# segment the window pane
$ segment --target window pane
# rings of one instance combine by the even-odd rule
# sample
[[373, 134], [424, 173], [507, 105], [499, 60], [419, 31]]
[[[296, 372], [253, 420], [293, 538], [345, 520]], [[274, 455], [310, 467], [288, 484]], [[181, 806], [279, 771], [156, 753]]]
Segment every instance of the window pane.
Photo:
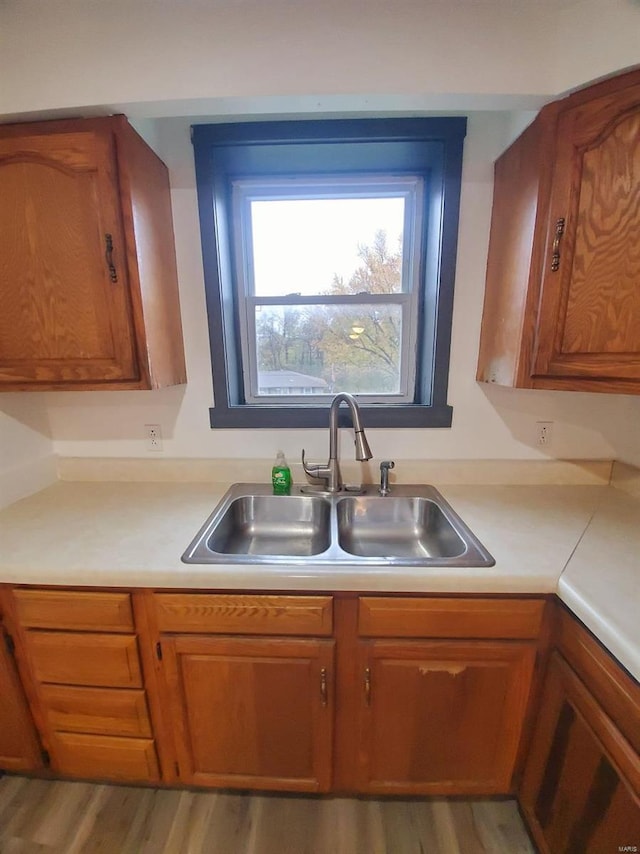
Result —
[[402, 291], [402, 250], [405, 196], [377, 198], [344, 198], [251, 200], [254, 293], [259, 296], [281, 296], [294, 293], [306, 295], [332, 293], [396, 293]]
[[258, 396], [288, 395], [331, 394], [344, 391], [359, 394], [401, 394], [401, 354], [402, 306], [397, 304], [376, 305], [364, 304], [356, 306], [321, 305], [285, 306], [256, 306], [255, 315]]

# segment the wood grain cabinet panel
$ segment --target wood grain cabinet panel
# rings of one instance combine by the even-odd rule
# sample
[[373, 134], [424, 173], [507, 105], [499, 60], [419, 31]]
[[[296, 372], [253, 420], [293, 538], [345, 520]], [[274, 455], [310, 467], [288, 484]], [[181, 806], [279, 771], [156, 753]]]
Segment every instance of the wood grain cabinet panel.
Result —
[[361, 708], [359, 729], [361, 769], [361, 791], [394, 794], [483, 794], [509, 793], [528, 699], [536, 651], [535, 644], [518, 642], [480, 641], [374, 641], [360, 641], [359, 659]]
[[133, 632], [134, 626], [130, 593], [93, 592], [18, 588], [13, 593], [19, 620], [23, 627], [64, 630], [118, 632]]
[[181, 781], [189, 784], [239, 788], [283, 789], [291, 791], [323, 792], [330, 788], [332, 759], [333, 693], [333, 640], [269, 638], [257, 639], [176, 636], [162, 638], [163, 659], [169, 686]]
[[360, 636], [387, 637], [479, 638], [535, 639], [539, 636], [545, 605], [544, 601], [537, 599], [475, 599], [408, 597], [360, 597], [358, 627]]
[[143, 687], [136, 638], [132, 636], [98, 634], [34, 631], [26, 632], [26, 643], [29, 659], [35, 676], [39, 682], [75, 685], [121, 687]]
[[152, 735], [145, 694], [143, 690], [77, 687], [73, 686], [45, 684], [41, 686], [40, 693], [47, 711], [49, 722], [52, 728], [57, 731], [93, 733], [109, 735], [151, 737]]
[[332, 634], [333, 626], [332, 596], [307, 596], [252, 594], [161, 593], [154, 596], [158, 627], [161, 632], [184, 632], [257, 635], [303, 635], [326, 636]]
[[157, 758], [153, 739], [122, 738], [107, 736], [73, 733], [56, 733], [52, 747], [52, 768], [58, 773], [68, 776], [91, 779], [106, 779], [116, 781], [130, 781], [153, 782], [158, 780], [159, 774]]
[[573, 852], [577, 854], [599, 854], [603, 852], [633, 850], [640, 838], [640, 758], [564, 659], [555, 651], [549, 666], [539, 715], [520, 793], [522, 806], [539, 848], [546, 854]]
[[23, 691], [13, 659], [7, 649], [5, 632], [0, 623], [0, 770], [25, 771], [37, 770], [43, 765], [36, 732], [27, 701]]
[[[640, 383], [640, 158], [640, 82], [619, 92], [562, 111], [558, 119], [555, 164], [550, 206], [551, 245], [547, 249], [532, 375], [634, 381]], [[557, 244], [558, 268], [553, 270], [554, 224], [563, 219], [564, 232]]]
[[0, 390], [40, 389], [149, 388], [185, 382], [168, 178], [165, 167], [121, 115], [107, 118], [0, 126], [0, 298]]
[[640, 72], [634, 71], [589, 87], [545, 108], [537, 119], [498, 160], [478, 372], [478, 380], [522, 387], [633, 393], [640, 394], [640, 292], [637, 285], [640, 274]]

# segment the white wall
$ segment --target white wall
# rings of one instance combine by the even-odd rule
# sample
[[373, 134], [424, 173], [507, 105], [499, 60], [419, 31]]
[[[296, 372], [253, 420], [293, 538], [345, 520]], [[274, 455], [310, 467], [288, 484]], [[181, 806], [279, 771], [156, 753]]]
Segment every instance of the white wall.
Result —
[[492, 3], [409, 0], [324, 0], [320, 3], [309, 0], [192, 0], [178, 3], [167, 0], [46, 0], [13, 0], [3, 5], [3, 63], [13, 84], [5, 87], [0, 100], [0, 113], [117, 103], [280, 96], [393, 95], [469, 93], [547, 93], [553, 90], [552, 67], [539, 60], [538, 46], [545, 20], [532, 3], [498, 0]]
[[[225, 112], [230, 98], [252, 111], [260, 110], [260, 99], [276, 99], [280, 109], [378, 109], [385, 96], [402, 108], [484, 107], [507, 102], [510, 97], [547, 99], [566, 89], [638, 62], [638, 0], [343, 0], [110, 0], [4, 0], [0, 5], [0, 115], [102, 105], [123, 108], [130, 115], [177, 115], [182, 98], [209, 104], [206, 112]], [[161, 105], [173, 102], [170, 113]]]
[[620, 414], [615, 424], [610, 428], [609, 432], [615, 452], [615, 459], [640, 467], [640, 398], [630, 396], [624, 399]]
[[568, 91], [579, 87], [587, 81], [608, 75], [615, 71], [638, 64], [640, 60], [640, 3], [636, 0], [576, 0], [569, 2], [556, 4], [551, 15], [547, 14], [547, 34], [541, 47], [541, 56], [553, 63], [553, 77], [559, 91]]
[[[55, 462], [46, 411], [40, 395], [26, 394], [5, 394], [0, 397], [0, 507], [5, 506], [52, 483], [56, 479]], [[19, 416], [14, 418], [12, 412]]]
[[[558, 457], [638, 457], [637, 434], [624, 426], [637, 415], [636, 403], [620, 396], [518, 391], [478, 386], [474, 380], [483, 293], [492, 187], [492, 161], [530, 115], [506, 110], [529, 110], [569, 88], [636, 62], [640, 13], [637, 0], [371, 0], [180, 0], [5, 0], [0, 3], [0, 114], [91, 114], [120, 108], [136, 119], [204, 114], [214, 118], [277, 115], [364, 113], [423, 114], [428, 109], [472, 109], [465, 153], [449, 399], [455, 410], [452, 430], [372, 431], [374, 454], [403, 458], [522, 458], [542, 456], [534, 443], [535, 420], [556, 421], [554, 440], [547, 454]], [[144, 121], [144, 129], [170, 168], [189, 384], [185, 387], [145, 393], [76, 392], [0, 397], [0, 412], [11, 397], [11, 419], [28, 427], [35, 399], [48, 422], [55, 452], [70, 456], [147, 456], [143, 440], [144, 423], [161, 423], [166, 457], [270, 457], [277, 446], [296, 458], [303, 443], [311, 456], [326, 456], [326, 431], [211, 431], [207, 424], [212, 395], [192, 156], [187, 119]], [[41, 456], [44, 447], [17, 437], [9, 430], [8, 456]]]

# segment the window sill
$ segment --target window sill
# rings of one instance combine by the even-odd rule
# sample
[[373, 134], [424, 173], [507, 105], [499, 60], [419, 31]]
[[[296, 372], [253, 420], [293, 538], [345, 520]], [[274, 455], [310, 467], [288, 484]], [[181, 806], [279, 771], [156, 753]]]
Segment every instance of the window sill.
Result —
[[[212, 429], [263, 428], [291, 429], [306, 428], [327, 428], [329, 423], [329, 404], [320, 406], [259, 406], [246, 405], [210, 408], [210, 425]], [[365, 428], [451, 428], [453, 407], [447, 405], [433, 406], [414, 404], [386, 406], [380, 405], [359, 406]], [[350, 426], [347, 408], [340, 408], [339, 413], [339, 421], [341, 428]]]

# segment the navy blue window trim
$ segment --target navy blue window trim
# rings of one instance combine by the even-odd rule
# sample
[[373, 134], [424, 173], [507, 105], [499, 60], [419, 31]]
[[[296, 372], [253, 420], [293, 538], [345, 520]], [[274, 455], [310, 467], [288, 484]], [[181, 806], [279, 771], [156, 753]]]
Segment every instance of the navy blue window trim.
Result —
[[292, 405], [245, 404], [244, 399], [234, 276], [231, 227], [231, 182], [240, 178], [317, 175], [398, 174], [423, 175], [429, 191], [425, 194], [424, 249], [421, 267], [420, 327], [414, 403], [403, 405], [370, 404], [361, 406], [365, 425], [372, 427], [450, 427], [453, 409], [447, 404], [447, 394], [463, 146], [467, 120], [461, 116], [440, 118], [324, 120], [196, 125], [192, 127], [211, 352], [215, 406], [209, 410], [212, 428], [277, 428], [326, 427], [328, 406], [308, 403]]

